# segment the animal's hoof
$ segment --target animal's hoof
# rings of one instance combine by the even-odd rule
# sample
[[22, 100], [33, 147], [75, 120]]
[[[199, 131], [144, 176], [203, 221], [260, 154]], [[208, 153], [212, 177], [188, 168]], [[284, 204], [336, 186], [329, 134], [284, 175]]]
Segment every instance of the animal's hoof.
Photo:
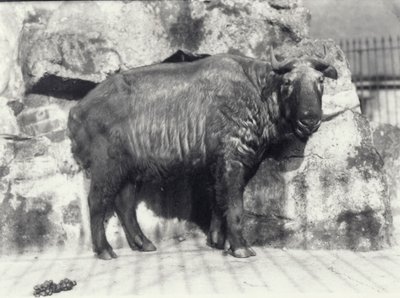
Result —
[[141, 249], [141, 251], [146, 252], [156, 251], [157, 249], [155, 245], [151, 242], [149, 241], [148, 243], [144, 243]]
[[106, 260], [110, 260], [114, 258], [117, 258], [118, 257], [116, 253], [111, 249], [109, 250], [104, 250], [100, 253], [97, 254], [97, 256], [99, 259]]
[[257, 255], [256, 254], [255, 252], [252, 248], [242, 247], [244, 248], [240, 248], [233, 250], [231, 249], [230, 251], [231, 255], [237, 258], [246, 258]]
[[130, 247], [133, 251], [137, 251], [141, 249], [134, 243], [128, 242], [128, 243]]
[[141, 236], [137, 235], [134, 239], [136, 245], [139, 249], [139, 251], [148, 252], [157, 250], [153, 243], [149, 240], [143, 235]]
[[223, 249], [224, 248], [224, 244], [225, 238], [223, 234], [219, 231], [214, 231], [209, 233], [207, 241], [207, 245], [208, 245], [211, 247], [219, 249]]
[[118, 258], [118, 255], [111, 249], [108, 250], [108, 251], [111, 257], [114, 258]]

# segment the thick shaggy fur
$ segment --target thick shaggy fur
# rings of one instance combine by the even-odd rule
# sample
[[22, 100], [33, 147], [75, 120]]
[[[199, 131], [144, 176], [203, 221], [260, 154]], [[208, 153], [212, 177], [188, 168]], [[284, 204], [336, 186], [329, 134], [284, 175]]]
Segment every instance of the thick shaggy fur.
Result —
[[69, 128], [74, 145], [73, 150], [76, 158], [81, 161], [84, 168], [89, 168], [91, 164], [90, 148], [91, 144], [89, 140], [100, 136], [107, 139], [109, 155], [128, 153], [131, 160], [139, 172], [144, 171], [148, 174], [160, 174], [177, 163], [191, 163], [195, 161], [204, 165], [207, 157], [213, 157], [220, 149], [221, 141], [234, 147], [239, 146], [237, 154], [243, 156], [249, 165], [261, 156], [265, 146], [259, 146], [276, 134], [276, 125], [279, 118], [279, 110], [273, 98], [268, 98], [268, 94], [262, 94], [268, 68], [268, 64], [228, 55], [216, 56], [190, 63], [153, 65], [114, 75], [92, 91], [77, 105], [70, 111]]
[[132, 248], [143, 250], [156, 249], [143, 234], [136, 220], [135, 207], [135, 194], [146, 179], [162, 179], [179, 170], [189, 175], [199, 169], [205, 169], [209, 174], [213, 211], [209, 237], [210, 244], [219, 248], [226, 246], [236, 257], [247, 257], [255, 254], [246, 244], [241, 234], [241, 221], [243, 209], [243, 189], [257, 169], [268, 146], [292, 129], [287, 121], [291, 114], [284, 110], [285, 104], [280, 99], [281, 76], [273, 73], [269, 63], [233, 55], [222, 54], [199, 59], [189, 63], [165, 63], [142, 67], [114, 75], [97, 86], [71, 110], [68, 124], [74, 156], [91, 175], [91, 186], [89, 202], [94, 250], [102, 258], [108, 259], [116, 256], [105, 237], [103, 222], [106, 208], [110, 205], [114, 207], [125, 230], [128, 241]]

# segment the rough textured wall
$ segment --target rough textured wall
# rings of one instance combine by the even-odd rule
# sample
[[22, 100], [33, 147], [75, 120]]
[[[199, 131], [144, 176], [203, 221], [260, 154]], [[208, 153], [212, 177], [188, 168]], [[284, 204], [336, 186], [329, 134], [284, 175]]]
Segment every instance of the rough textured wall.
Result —
[[[328, 48], [327, 59], [337, 67], [340, 76], [337, 82], [326, 81], [323, 111], [329, 116], [308, 145], [293, 140], [271, 154], [275, 159], [266, 160], [246, 191], [246, 236], [251, 243], [299, 247], [341, 247], [359, 249], [383, 248], [388, 243], [391, 219], [386, 187], [379, 162], [372, 146], [368, 123], [359, 116], [358, 101], [343, 52], [330, 41], [312, 41], [307, 39], [309, 15], [300, 1], [279, 0], [259, 1], [218, 1], [68, 2], [47, 4], [7, 3], [0, 6], [1, 50], [7, 58], [0, 63], [0, 111], [1, 115], [0, 164], [0, 201], [1, 207], [0, 222], [1, 246], [5, 249], [43, 248], [54, 245], [90, 244], [86, 198], [88, 182], [70, 154], [70, 142], [66, 135], [66, 119], [71, 106], [94, 82], [98, 82], [117, 71], [160, 61], [181, 47], [200, 53], [230, 52], [269, 60], [267, 52], [269, 45], [277, 46], [278, 57], [313, 55], [320, 57], [324, 56], [323, 43]], [[143, 204], [139, 206], [138, 219], [152, 240], [168, 237], [179, 237], [192, 230], [187, 228], [186, 221], [180, 222], [171, 218], [193, 219], [203, 225], [208, 217], [208, 207], [193, 194], [185, 179], [160, 185], [147, 185], [140, 197], [154, 210], [150, 211]], [[107, 231], [114, 245], [120, 246], [124, 243], [120, 228], [113, 218]], [[53, 98], [51, 94], [63, 92], [64, 88], [75, 91], [74, 98]], [[38, 91], [50, 96], [31, 94]]]

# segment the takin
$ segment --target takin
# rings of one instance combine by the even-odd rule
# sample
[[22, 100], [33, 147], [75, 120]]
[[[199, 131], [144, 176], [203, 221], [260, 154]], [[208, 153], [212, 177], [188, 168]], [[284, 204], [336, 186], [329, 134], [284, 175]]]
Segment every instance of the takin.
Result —
[[211, 200], [211, 218], [207, 241], [213, 247], [227, 250], [232, 256], [240, 258], [254, 256], [255, 252], [246, 242], [242, 235], [243, 193], [246, 185], [255, 173], [270, 147], [277, 143], [284, 135], [293, 134], [305, 141], [321, 125], [323, 84], [325, 78], [337, 79], [337, 70], [323, 59], [306, 57], [278, 61], [271, 47], [271, 61], [267, 62], [237, 55], [224, 54], [191, 56], [185, 61], [185, 52], [177, 52], [162, 63], [136, 68], [112, 75], [93, 89], [70, 111], [68, 125], [74, 157], [82, 167], [90, 173], [91, 181], [88, 198], [93, 249], [100, 259], [109, 259], [117, 257], [106, 238], [104, 223], [108, 208], [115, 211], [123, 227], [129, 245], [133, 250], [152, 251], [157, 248], [142, 232], [136, 218], [137, 194], [143, 184], [152, 179], [162, 179], [178, 171], [183, 174], [190, 175], [200, 169], [206, 172], [210, 182], [208, 189]]

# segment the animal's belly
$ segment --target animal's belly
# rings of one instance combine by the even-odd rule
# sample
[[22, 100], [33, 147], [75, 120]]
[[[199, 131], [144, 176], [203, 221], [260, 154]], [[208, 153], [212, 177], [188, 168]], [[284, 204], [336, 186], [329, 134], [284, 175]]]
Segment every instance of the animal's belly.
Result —
[[169, 125], [163, 124], [149, 126], [135, 127], [137, 129], [131, 129], [127, 135], [127, 144], [128, 150], [135, 161], [145, 164], [148, 163], [155, 166], [168, 167], [176, 167], [177, 165], [196, 166], [204, 163], [206, 156], [206, 151], [205, 130], [201, 127], [192, 123], [183, 122], [172, 125], [170, 120]]

